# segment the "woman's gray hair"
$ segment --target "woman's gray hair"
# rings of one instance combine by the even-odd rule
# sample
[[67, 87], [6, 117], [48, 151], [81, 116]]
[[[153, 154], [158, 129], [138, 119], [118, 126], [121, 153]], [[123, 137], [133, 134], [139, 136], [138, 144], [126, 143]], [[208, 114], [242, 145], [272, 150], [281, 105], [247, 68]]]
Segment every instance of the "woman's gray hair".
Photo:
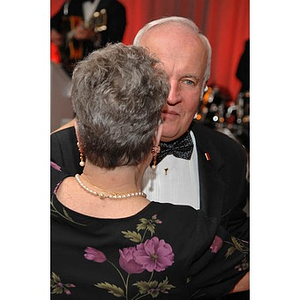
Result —
[[171, 16], [169, 17], [165, 17], [158, 19], [155, 20], [148, 23], [141, 29], [139, 31], [135, 37], [133, 43], [133, 45], [138, 46], [140, 46], [140, 43], [143, 36], [151, 29], [157, 26], [164, 25], [162, 24], [176, 23], [184, 27], [188, 28], [194, 32], [198, 35], [200, 39], [205, 45], [207, 53], [207, 57], [206, 68], [204, 74], [204, 78], [202, 86], [203, 89], [210, 76], [210, 71], [212, 51], [211, 46], [208, 39], [202, 34], [196, 24], [191, 20], [183, 17], [175, 16]]
[[149, 153], [153, 145], [156, 132], [161, 119], [161, 111], [166, 101], [169, 91], [169, 83], [166, 75], [161, 69], [156, 67], [159, 61], [149, 55], [145, 49], [135, 46], [127, 46], [117, 43], [93, 52], [85, 59], [77, 64], [73, 72], [71, 94], [73, 108], [76, 115], [79, 136], [82, 148], [87, 159], [96, 166], [111, 169], [120, 166], [137, 165], [142, 162]]

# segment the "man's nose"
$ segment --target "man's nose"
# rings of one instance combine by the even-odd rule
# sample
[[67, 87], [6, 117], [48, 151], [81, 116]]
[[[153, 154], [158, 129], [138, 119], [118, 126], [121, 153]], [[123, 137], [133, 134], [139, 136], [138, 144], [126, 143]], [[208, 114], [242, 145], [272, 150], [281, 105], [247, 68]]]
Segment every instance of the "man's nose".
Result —
[[180, 102], [182, 101], [182, 99], [180, 91], [180, 87], [178, 83], [176, 82], [172, 82], [171, 80], [170, 85], [170, 89], [169, 94], [167, 99], [167, 103], [170, 105], [175, 105]]

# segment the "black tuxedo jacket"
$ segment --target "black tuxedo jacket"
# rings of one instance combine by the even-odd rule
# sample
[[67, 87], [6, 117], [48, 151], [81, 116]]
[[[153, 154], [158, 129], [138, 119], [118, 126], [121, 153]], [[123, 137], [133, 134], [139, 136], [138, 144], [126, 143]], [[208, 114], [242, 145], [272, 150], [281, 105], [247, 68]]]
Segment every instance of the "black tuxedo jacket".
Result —
[[[209, 216], [217, 218], [223, 226], [233, 235], [242, 239], [249, 240], [249, 225], [247, 216], [243, 209], [246, 203], [248, 194], [248, 187], [246, 179], [246, 153], [243, 147], [232, 139], [222, 133], [217, 132], [196, 122], [192, 122], [191, 128], [196, 138], [199, 168], [201, 209]], [[77, 173], [81, 173], [83, 168], [79, 164], [79, 154], [74, 126], [66, 129], [56, 132], [51, 135], [51, 160], [60, 166], [66, 172], [72, 175]]]
[[204, 126], [194, 121], [190, 128], [194, 134], [196, 140], [200, 186], [200, 194], [201, 208], [208, 216], [217, 217], [225, 228], [233, 235], [242, 239], [249, 240], [249, 219], [243, 209], [247, 203], [249, 196], [249, 184], [246, 178], [247, 166], [247, 155], [244, 147], [226, 135]]

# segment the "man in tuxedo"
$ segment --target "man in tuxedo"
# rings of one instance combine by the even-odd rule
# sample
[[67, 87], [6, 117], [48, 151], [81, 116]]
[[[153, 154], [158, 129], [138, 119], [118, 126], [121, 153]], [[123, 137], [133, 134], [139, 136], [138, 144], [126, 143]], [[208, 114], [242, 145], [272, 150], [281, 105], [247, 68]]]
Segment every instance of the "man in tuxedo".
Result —
[[[124, 6], [117, 0], [66, 0], [59, 11], [51, 18], [51, 41], [60, 49], [62, 65], [69, 75], [71, 76], [73, 69], [75, 63], [94, 50], [105, 46], [108, 42], [110, 43], [121, 42], [123, 37], [126, 25], [126, 11]], [[86, 27], [83, 24], [93, 19], [93, 12], [104, 12], [105, 9], [105, 14], [102, 18], [100, 17], [96, 20], [107, 27], [99, 27], [99, 32], [94, 32], [94, 26]], [[69, 39], [67, 37], [72, 30], [73, 33]]]
[[[151, 199], [182, 204], [188, 204], [194, 207], [203, 209], [207, 215], [219, 218], [223, 226], [227, 228], [232, 234], [241, 238], [249, 239], [249, 227], [248, 220], [243, 209], [248, 197], [248, 184], [246, 178], [246, 152], [243, 147], [223, 134], [207, 128], [193, 120], [204, 92], [210, 73], [211, 49], [209, 42], [205, 36], [199, 33], [199, 28], [192, 22], [182, 17], [169, 17], [156, 20], [149, 23], [141, 29], [134, 40], [134, 44], [146, 48], [161, 60], [163, 68], [168, 75], [171, 87], [167, 102], [162, 112], [164, 123], [163, 132], [161, 140], [161, 154], [162, 160], [154, 171], [148, 168], [144, 177], [145, 192]], [[167, 155], [174, 148], [173, 144], [183, 144], [185, 155], [188, 151], [190, 140], [192, 145], [191, 153], [183, 159], [175, 156], [180, 156], [180, 152]], [[182, 138], [186, 138], [187, 142], [182, 142]]]
[[[167, 102], [162, 112], [164, 123], [161, 141], [161, 151], [146, 172], [144, 178], [144, 190], [150, 200], [190, 205], [201, 209], [209, 216], [217, 218], [224, 227], [233, 235], [242, 239], [249, 240], [249, 225], [247, 216], [243, 209], [246, 203], [248, 194], [248, 184], [246, 178], [246, 169], [247, 161], [245, 149], [238, 143], [222, 133], [217, 132], [195, 121], [194, 117], [203, 94], [210, 72], [211, 49], [207, 38], [199, 33], [199, 29], [192, 21], [178, 17], [169, 17], [154, 21], [148, 24], [137, 34], [134, 43], [146, 48], [161, 61], [160, 65], [167, 73], [171, 87]], [[83, 172], [80, 163], [74, 127], [55, 132], [51, 136], [51, 152], [52, 160], [72, 175]]]

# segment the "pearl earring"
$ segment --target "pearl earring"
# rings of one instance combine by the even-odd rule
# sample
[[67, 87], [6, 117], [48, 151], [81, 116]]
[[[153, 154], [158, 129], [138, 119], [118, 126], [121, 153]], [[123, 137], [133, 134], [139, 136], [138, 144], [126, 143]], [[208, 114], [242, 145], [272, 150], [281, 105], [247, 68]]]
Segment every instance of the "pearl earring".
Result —
[[81, 150], [79, 142], [77, 142], [77, 146], [79, 151], [80, 156], [80, 160], [79, 164], [82, 168], [83, 166], [84, 168], [85, 164], [83, 156], [83, 152]]
[[154, 171], [156, 169], [157, 163], [157, 156], [160, 152], [160, 147], [159, 145], [157, 146], [153, 146], [153, 147], [151, 151], [151, 152], [153, 155], [153, 163], [151, 167]]

